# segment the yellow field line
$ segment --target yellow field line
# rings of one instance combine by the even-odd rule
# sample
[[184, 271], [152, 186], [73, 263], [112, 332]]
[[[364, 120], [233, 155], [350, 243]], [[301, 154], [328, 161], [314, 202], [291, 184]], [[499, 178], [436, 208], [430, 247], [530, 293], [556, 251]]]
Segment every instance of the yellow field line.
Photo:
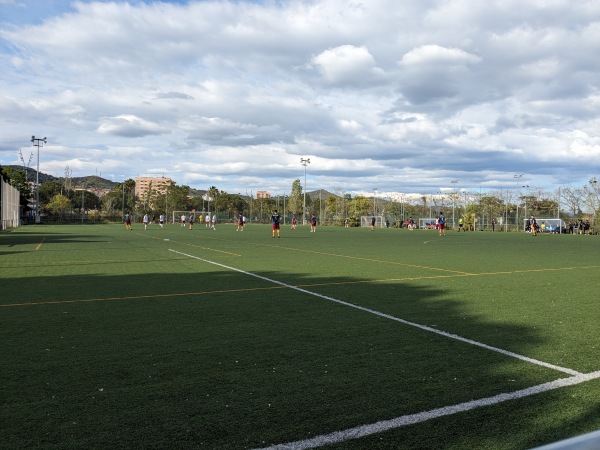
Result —
[[[222, 250], [219, 250], [188, 243], [169, 239], [169, 242], [171, 242], [179, 244], [198, 248], [215, 252], [224, 253], [229, 255], [234, 256], [240, 257], [242, 255]], [[133, 233], [140, 236], [144, 236], [152, 239], [163, 240], [164, 240], [164, 238], [156, 237], [157, 236], [152, 236], [141, 233]]]
[[102, 298], [80, 299], [51, 301], [31, 302], [11, 304], [0, 304], [0, 307], [34, 306], [41, 305], [48, 305], [91, 302], [110, 301], [135, 300], [142, 299], [177, 297], [186, 296], [194, 296], [214, 294], [225, 293], [243, 292], [280, 289], [287, 288], [284, 286], [271, 286], [267, 287], [248, 288], [238, 289], [217, 290], [194, 292], [178, 293], [158, 294], [131, 296]]
[[45, 237], [41, 239], [43, 240], [36, 246], [35, 251], [39, 250], [43, 244], [45, 240]]
[[[526, 269], [510, 271], [491, 272], [487, 272], [475, 274], [460, 274], [462, 273], [444, 275], [411, 277], [392, 278], [371, 280], [361, 280], [332, 282], [312, 283], [293, 285], [293, 287], [307, 288], [307, 287], [347, 285], [355, 284], [378, 283], [408, 281], [415, 281], [433, 279], [502, 275], [508, 275], [520, 273], [573, 270], [594, 269], [600, 268], [600, 266], [585, 266], [581, 267], [550, 268], [544, 269]], [[263, 291], [277, 289], [286, 289], [286, 286], [272, 286], [265, 287], [234, 289], [204, 291], [196, 292], [157, 294], [132, 296], [99, 298], [32, 302], [12, 304], [0, 304], [0, 307], [12, 307], [77, 303], [142, 299], [162, 298], [188, 296], [193, 296], [241, 292]]]
[[454, 270], [411, 264], [393, 261], [375, 259], [371, 258], [360, 257], [340, 254], [330, 253], [304, 249], [271, 245], [265, 243], [265, 246], [268, 246], [290, 250], [316, 254], [327, 256], [332, 256], [338, 258], [352, 259], [370, 262], [381, 263], [414, 268], [437, 271], [453, 273], [459, 275], [476, 275], [476, 274]]
[[[82, 265], [119, 264], [125, 264], [138, 263], [148, 262], [144, 259], [136, 260], [130, 259], [128, 260], [80, 260], [82, 261], [73, 260], [53, 262], [51, 263], [52, 267], [57, 266]], [[10, 265], [0, 265], [0, 268], [5, 269], [10, 269], [18, 267], [39, 267], [41, 263], [37, 262], [27, 262], [25, 263], [14, 263]], [[175, 257], [174, 258], [162, 259], [162, 261], [166, 261], [189, 260], [189, 258]]]
[[[242, 242], [249, 245], [264, 247], [269, 247], [315, 254], [340, 258], [352, 259], [370, 262], [389, 264], [407, 267], [429, 270], [447, 272], [462, 275], [473, 275], [475, 274], [455, 270], [410, 264], [392, 261], [374, 259], [372, 258], [359, 257], [333, 253], [322, 252], [318, 251], [277, 245], [265, 244], [259, 244], [251, 242]], [[215, 237], [207, 237], [206, 239], [223, 240]]]

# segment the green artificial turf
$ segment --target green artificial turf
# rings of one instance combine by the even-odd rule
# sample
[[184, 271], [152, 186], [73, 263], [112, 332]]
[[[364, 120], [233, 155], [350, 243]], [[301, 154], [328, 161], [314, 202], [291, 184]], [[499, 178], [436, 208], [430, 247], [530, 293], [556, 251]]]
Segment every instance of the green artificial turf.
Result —
[[[252, 224], [239, 233], [234, 225], [220, 225], [215, 232], [199, 225], [192, 230], [175, 225], [127, 230], [121, 225], [27, 226], [0, 235], [0, 448], [195, 448], [228, 449], [253, 448], [288, 443], [524, 389], [571, 376], [560, 369], [589, 373], [600, 370], [598, 351], [600, 244], [598, 237], [450, 231], [445, 236], [426, 230], [320, 228], [311, 234], [308, 227], [282, 227], [281, 238], [272, 238], [269, 226]], [[527, 448], [600, 428], [598, 378], [577, 385], [478, 408], [333, 444], [330, 448]], [[436, 329], [473, 342], [455, 339], [432, 331]]]

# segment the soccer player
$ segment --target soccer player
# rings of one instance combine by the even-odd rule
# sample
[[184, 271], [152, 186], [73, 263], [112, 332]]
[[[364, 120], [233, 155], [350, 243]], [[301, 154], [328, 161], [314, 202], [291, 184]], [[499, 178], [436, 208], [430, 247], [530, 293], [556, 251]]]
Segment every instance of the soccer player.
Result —
[[216, 229], [215, 225], [216, 227], [217, 217], [215, 212], [212, 217], [211, 227], [213, 230], [217, 230]]
[[295, 215], [293, 215], [292, 218], [291, 225], [291, 229], [296, 229], [297, 223], [297, 219]]
[[374, 231], [375, 227], [375, 224], [376, 220], [374, 214], [371, 219], [371, 231]]
[[243, 216], [244, 215], [240, 213], [238, 219], [238, 226], [236, 231], [243, 231], [244, 223]]
[[211, 214], [207, 213], [205, 219], [206, 228], [210, 228], [210, 215]]
[[181, 217], [181, 227], [185, 227], [186, 225], [186, 218], [185, 214], [182, 214]]
[[125, 222], [126, 230], [130, 230], [132, 229], [131, 224], [131, 218], [128, 212], [125, 216]]
[[275, 208], [272, 215], [271, 214], [272, 228], [272, 237], [275, 238], [275, 234], [277, 234], [277, 237], [280, 238], [280, 226], [281, 216]]
[[446, 234], [445, 225], [445, 218], [443, 214], [439, 214], [441, 215], [438, 218], [438, 231], [440, 236], [444, 235]]
[[189, 229], [192, 230], [195, 219], [195, 215], [196, 211], [197, 210], [193, 209], [189, 217]]
[[537, 236], [537, 222], [534, 215], [532, 215], [530, 220], [531, 230], [533, 236]]
[[464, 220], [462, 216], [460, 216], [458, 221], [459, 227], [458, 232], [462, 231], [460, 230], [467, 231], [464, 228]]
[[147, 214], [146, 213], [143, 217], [143, 221], [145, 230], [147, 230], [147, 227], [149, 223], [149, 218]]
[[159, 219], [159, 223], [161, 228], [163, 228], [165, 216], [162, 214], [160, 214]]
[[311, 227], [310, 231], [312, 232], [316, 232], [317, 222], [317, 220], [314, 214], [311, 217]]

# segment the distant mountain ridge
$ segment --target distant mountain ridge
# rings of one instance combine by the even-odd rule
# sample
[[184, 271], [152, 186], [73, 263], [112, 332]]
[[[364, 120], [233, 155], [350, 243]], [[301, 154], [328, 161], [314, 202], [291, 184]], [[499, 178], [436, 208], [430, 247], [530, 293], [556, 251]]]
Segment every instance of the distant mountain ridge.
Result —
[[[80, 188], [84, 186], [87, 188], [106, 189], [112, 190], [120, 183], [105, 179], [94, 175], [95, 176], [73, 177], [71, 179], [72, 186], [76, 188]], [[39, 171], [39, 183], [53, 182], [64, 183], [64, 177], [56, 177]], [[31, 182], [36, 180], [36, 170], [32, 168], [26, 168], [27, 180]], [[3, 167], [11, 168], [17, 171], [24, 171], [23, 166], [11, 165], [7, 165]]]
[[[117, 182], [106, 179], [99, 176], [93, 175], [94, 176], [74, 177], [70, 178], [73, 188], [80, 188], [84, 187], [88, 189], [106, 189], [111, 190], [118, 186], [122, 182]], [[330, 196], [339, 197], [339, 195], [321, 189], [305, 193], [314, 201], [320, 199], [325, 200]], [[53, 182], [64, 183], [64, 177], [56, 177], [39, 171], [39, 183]], [[190, 195], [193, 197], [199, 197], [205, 194], [207, 190], [201, 190], [190, 187]], [[36, 170], [32, 168], [27, 168], [27, 180], [30, 182], [35, 182]], [[12, 168], [18, 171], [24, 171], [24, 167], [16, 165], [7, 165], [2, 167]], [[278, 197], [275, 194], [273, 198]]]

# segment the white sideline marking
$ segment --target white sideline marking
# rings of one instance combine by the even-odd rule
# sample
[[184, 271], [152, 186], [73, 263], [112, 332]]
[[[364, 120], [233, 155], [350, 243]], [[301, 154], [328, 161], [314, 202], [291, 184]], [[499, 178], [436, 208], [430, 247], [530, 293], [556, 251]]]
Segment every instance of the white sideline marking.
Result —
[[495, 347], [463, 337], [427, 326], [415, 323], [384, 313], [327, 296], [265, 277], [233, 267], [184, 253], [169, 248], [169, 251], [188, 257], [257, 278], [298, 291], [327, 300], [379, 316], [433, 333], [499, 353], [537, 365], [542, 366], [571, 375], [581, 375], [581, 373], [574, 370], [558, 366], [531, 358], [509, 351]]
[[583, 374], [546, 383], [509, 393], [505, 393], [490, 397], [435, 409], [425, 412], [402, 416], [392, 419], [355, 427], [308, 439], [265, 447], [260, 450], [297, 450], [306, 449], [343, 442], [348, 440], [355, 439], [401, 427], [422, 422], [433, 419], [467, 411], [481, 407], [493, 405], [507, 401], [522, 398], [557, 389], [582, 383], [600, 378], [600, 371]]
[[377, 311], [313, 292], [275, 280], [236, 268], [170, 249], [169, 251], [214, 265], [251, 276], [279, 285], [327, 300], [434, 333], [477, 346], [538, 365], [567, 373], [573, 376], [556, 380], [509, 393], [503, 393], [494, 396], [439, 408], [424, 412], [402, 416], [396, 418], [359, 426], [307, 439], [262, 448], [256, 450], [300, 450], [338, 443], [371, 435], [389, 430], [467, 411], [481, 407], [488, 406], [578, 384], [600, 378], [600, 371], [585, 374], [569, 369], [543, 362], [446, 332], [411, 322]]

